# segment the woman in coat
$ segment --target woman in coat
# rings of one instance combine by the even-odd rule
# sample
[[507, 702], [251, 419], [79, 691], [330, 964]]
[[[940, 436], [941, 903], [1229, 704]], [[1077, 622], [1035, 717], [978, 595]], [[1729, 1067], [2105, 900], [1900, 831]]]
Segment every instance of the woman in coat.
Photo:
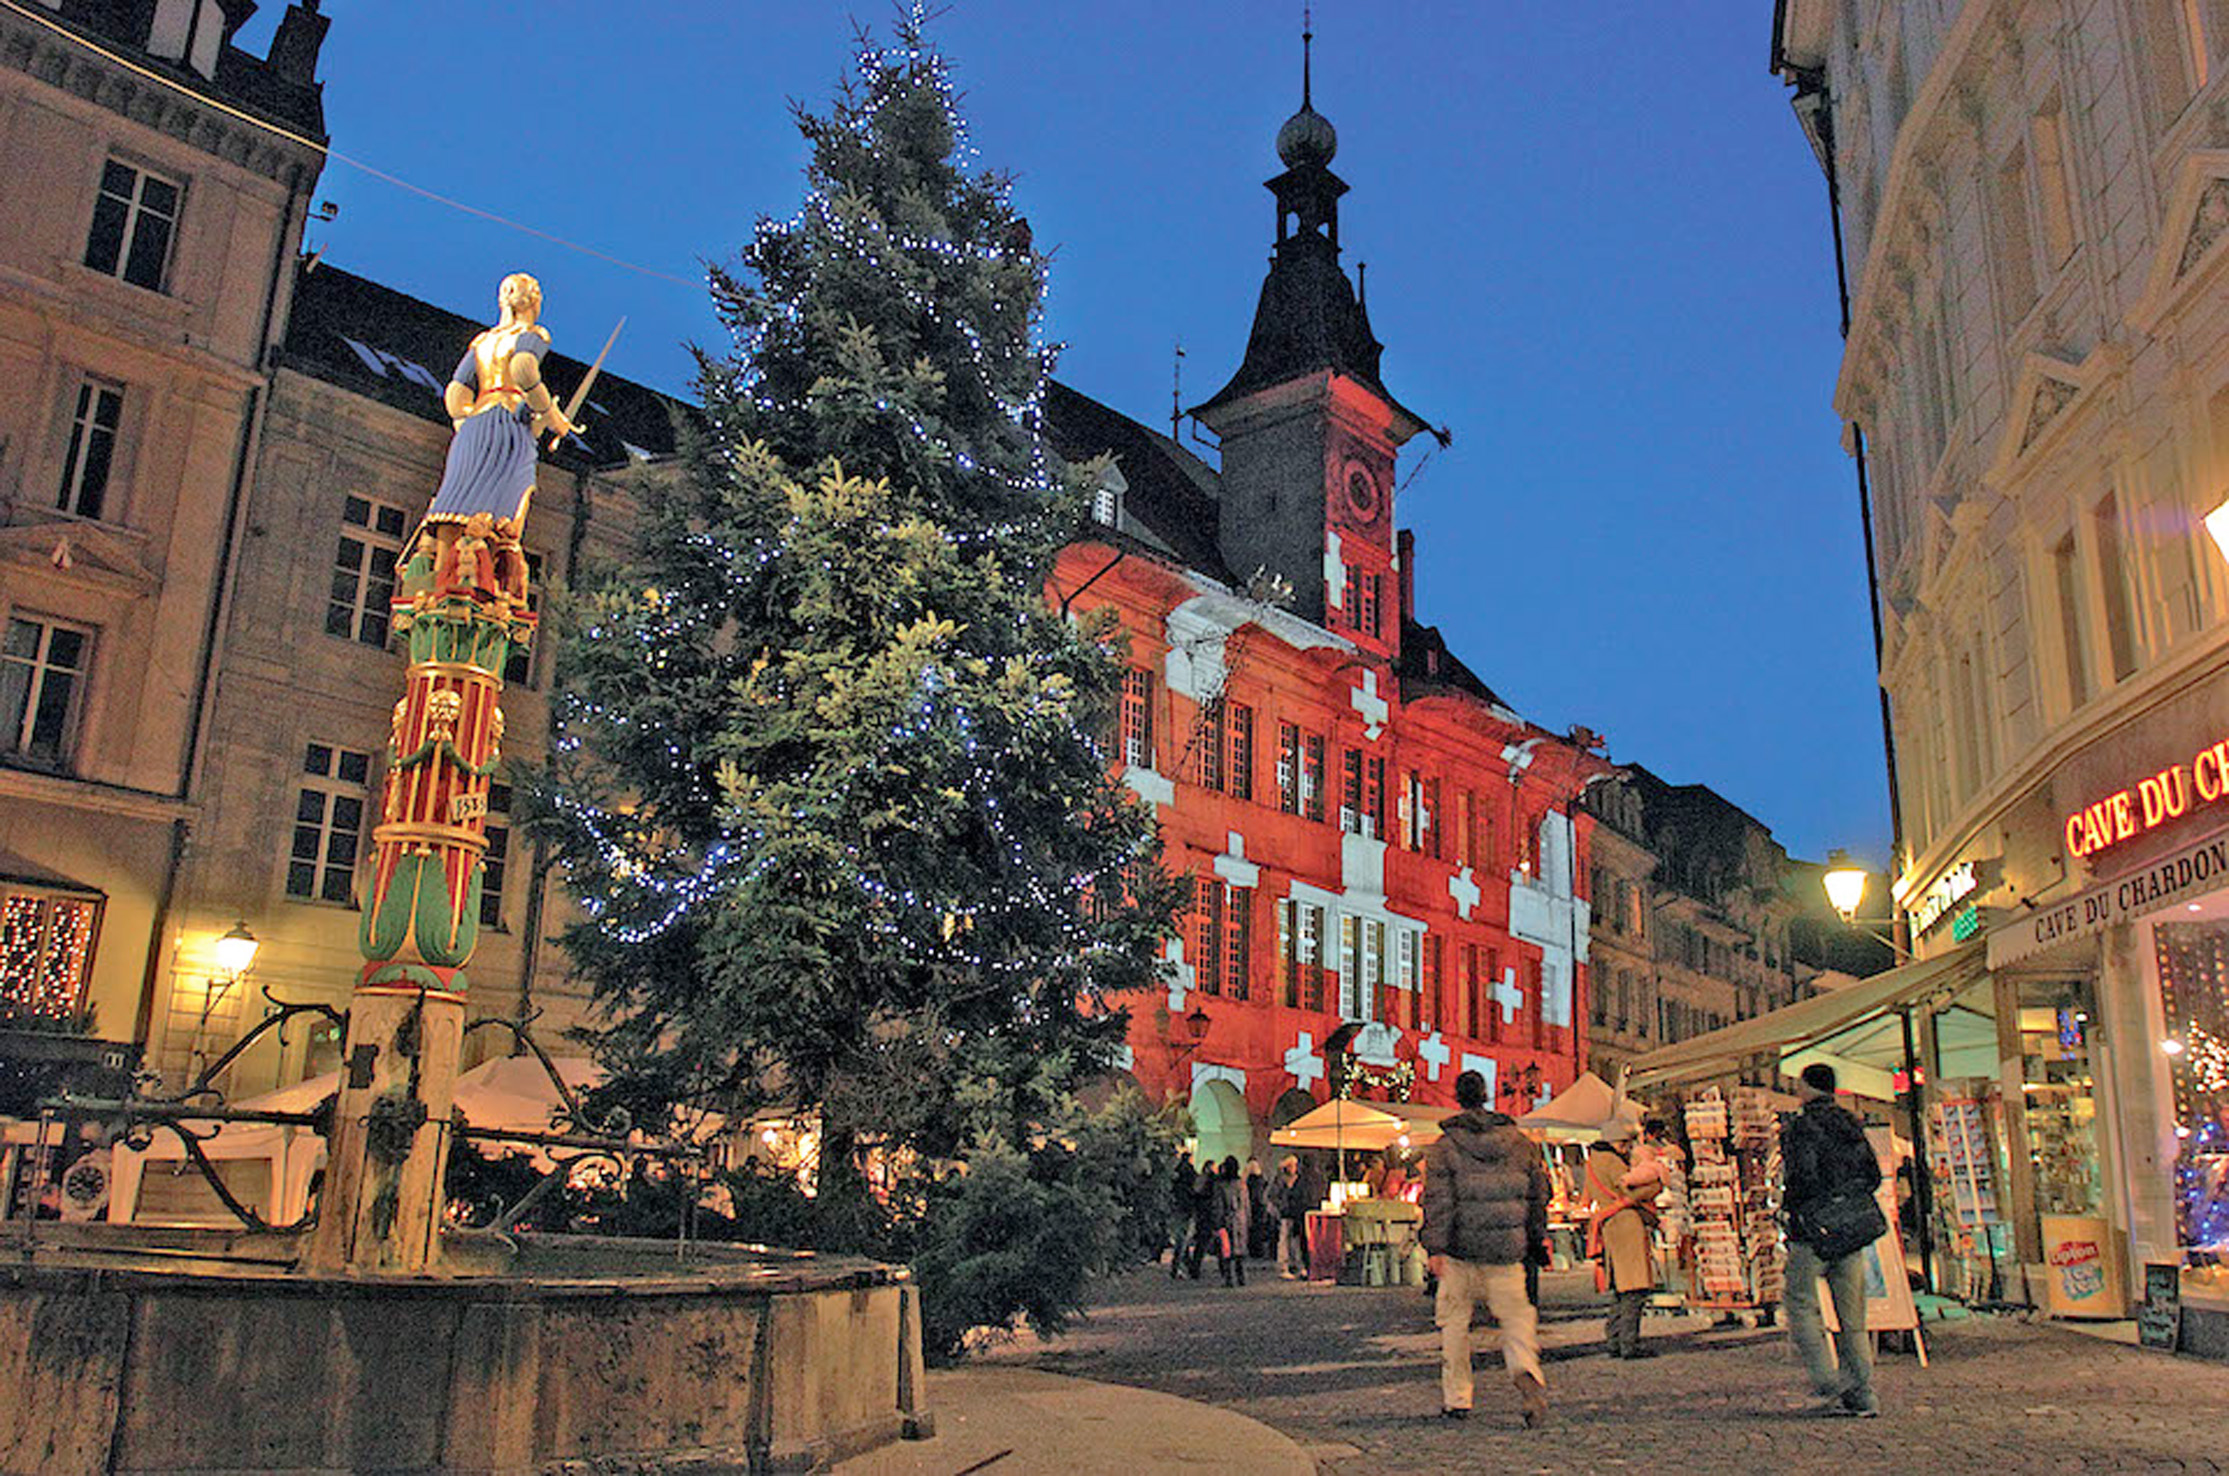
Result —
[[1238, 1160], [1234, 1156], [1225, 1158], [1215, 1184], [1215, 1207], [1213, 1225], [1222, 1280], [1225, 1286], [1245, 1284], [1245, 1264], [1251, 1216], [1246, 1182], [1242, 1176]]
[[1661, 1170], [1635, 1169], [1628, 1156], [1639, 1131], [1637, 1123], [1626, 1118], [1613, 1121], [1588, 1156], [1585, 1181], [1595, 1203], [1589, 1230], [1588, 1254], [1599, 1258], [1606, 1287], [1615, 1296], [1604, 1326], [1609, 1357], [1636, 1358], [1655, 1356], [1641, 1344], [1640, 1323], [1647, 1299], [1656, 1284], [1651, 1238], [1656, 1213], [1655, 1200], [1662, 1183]]

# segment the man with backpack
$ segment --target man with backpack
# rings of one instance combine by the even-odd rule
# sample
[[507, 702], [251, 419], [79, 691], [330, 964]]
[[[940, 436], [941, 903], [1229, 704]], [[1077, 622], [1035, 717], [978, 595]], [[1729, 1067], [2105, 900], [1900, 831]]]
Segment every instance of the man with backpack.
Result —
[[[1838, 1082], [1832, 1066], [1814, 1062], [1801, 1073], [1802, 1108], [1783, 1127], [1784, 1212], [1787, 1226], [1786, 1302], [1790, 1331], [1826, 1413], [1862, 1417], [1878, 1416], [1879, 1406], [1871, 1386], [1871, 1361], [1866, 1331], [1865, 1250], [1888, 1229], [1874, 1193], [1882, 1180], [1878, 1159], [1857, 1117], [1834, 1100]], [[1839, 1370], [1828, 1357], [1819, 1292], [1822, 1277], [1832, 1297], [1839, 1326], [1834, 1340]]]

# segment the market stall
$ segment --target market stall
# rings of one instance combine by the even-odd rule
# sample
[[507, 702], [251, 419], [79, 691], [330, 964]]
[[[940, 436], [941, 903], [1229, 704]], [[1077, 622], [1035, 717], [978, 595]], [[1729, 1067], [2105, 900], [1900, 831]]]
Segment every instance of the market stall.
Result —
[[1333, 1152], [1339, 1167], [1325, 1202], [1307, 1213], [1305, 1224], [1310, 1279], [1375, 1285], [1422, 1281], [1421, 1213], [1412, 1183], [1393, 1198], [1375, 1193], [1368, 1179], [1347, 1177], [1362, 1157], [1392, 1148], [1420, 1148], [1439, 1139], [1439, 1122], [1454, 1109], [1410, 1103], [1364, 1102], [1337, 1098], [1270, 1133], [1273, 1146]]

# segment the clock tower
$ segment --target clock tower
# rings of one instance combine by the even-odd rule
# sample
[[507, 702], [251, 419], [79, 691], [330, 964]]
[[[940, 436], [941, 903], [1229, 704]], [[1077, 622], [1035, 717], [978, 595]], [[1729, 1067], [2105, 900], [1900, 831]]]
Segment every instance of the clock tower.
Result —
[[1366, 306], [1340, 265], [1338, 201], [1348, 188], [1328, 167], [1338, 144], [1332, 123], [1312, 108], [1308, 58], [1304, 49], [1303, 104], [1277, 134], [1276, 149], [1286, 170], [1266, 183], [1278, 208], [1275, 244], [1243, 363], [1218, 393], [1191, 412], [1221, 440], [1218, 540], [1226, 564], [1243, 578], [1261, 569], [1291, 582], [1294, 612], [1385, 656], [1398, 652], [1400, 617], [1392, 505], [1396, 453], [1425, 423], [1393, 397], [1378, 377], [1382, 347], [1371, 332]]

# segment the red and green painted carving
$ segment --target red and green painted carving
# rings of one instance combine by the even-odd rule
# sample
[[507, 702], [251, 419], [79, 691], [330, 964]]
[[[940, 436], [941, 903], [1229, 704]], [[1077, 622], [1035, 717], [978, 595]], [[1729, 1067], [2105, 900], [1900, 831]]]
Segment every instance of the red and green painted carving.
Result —
[[394, 708], [384, 800], [374, 837], [373, 877], [360, 931], [360, 948], [367, 961], [360, 983], [417, 986], [460, 992], [478, 938], [490, 781], [501, 761], [503, 672], [510, 652], [530, 640], [537, 617], [528, 607], [525, 561], [514, 534], [481, 515], [463, 523], [434, 523], [422, 529], [401, 569], [393, 620], [409, 644], [404, 693]]

